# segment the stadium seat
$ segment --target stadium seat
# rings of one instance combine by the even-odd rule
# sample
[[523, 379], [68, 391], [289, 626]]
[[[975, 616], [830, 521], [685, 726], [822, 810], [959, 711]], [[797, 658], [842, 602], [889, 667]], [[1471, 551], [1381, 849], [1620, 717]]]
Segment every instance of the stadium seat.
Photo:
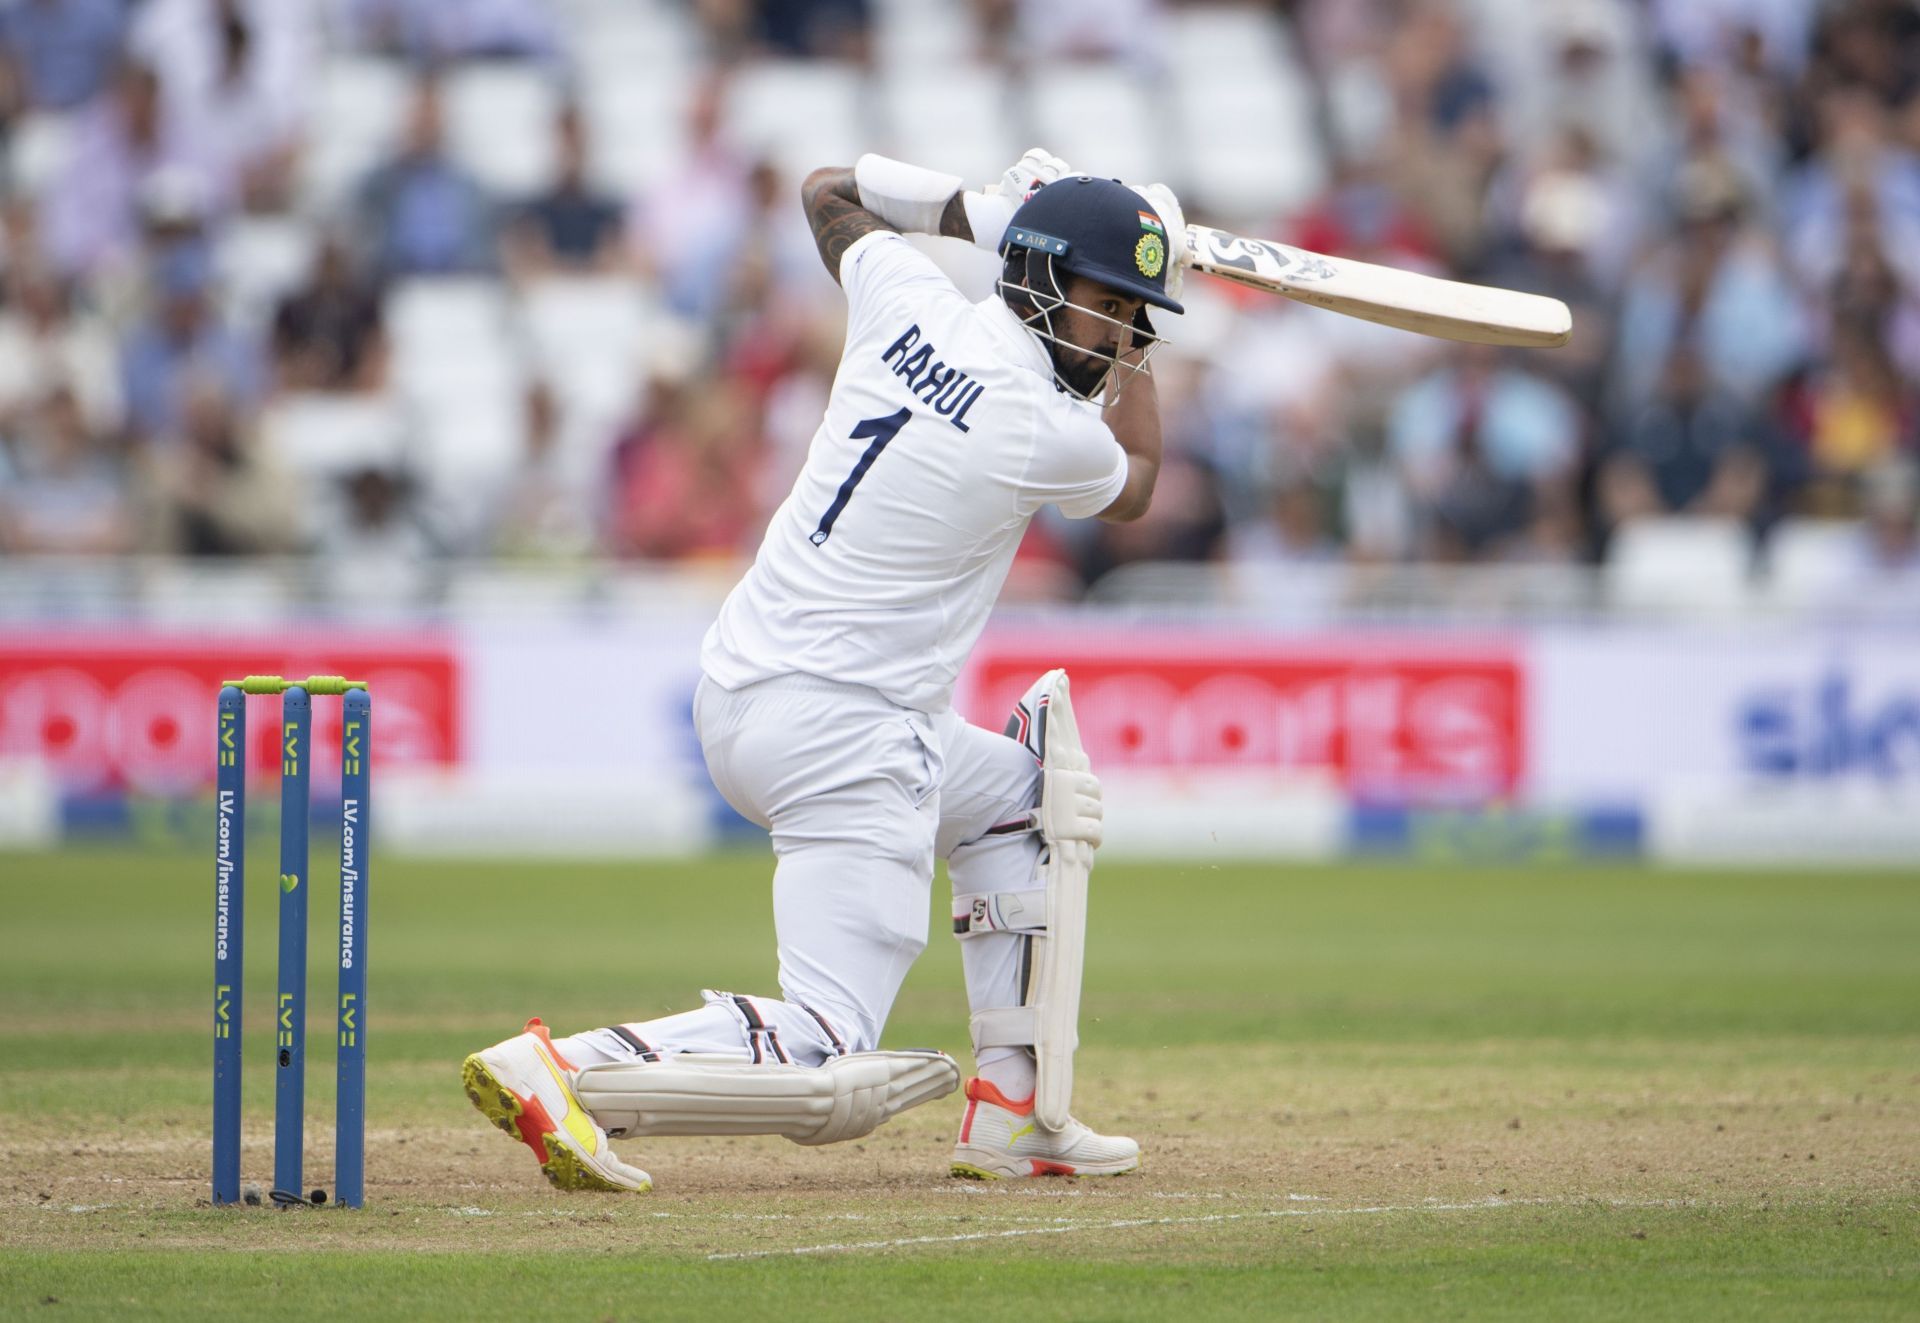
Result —
[[670, 74], [679, 76], [701, 64], [701, 34], [688, 6], [667, 0], [568, 0], [561, 30], [572, 62], [583, 83], [644, 81]]
[[1745, 524], [1731, 519], [1672, 517], [1634, 520], [1616, 530], [1603, 571], [1606, 597], [1612, 607], [1629, 612], [1681, 616], [1731, 616], [1750, 603], [1751, 536]]
[[314, 228], [302, 218], [291, 216], [239, 216], [229, 223], [217, 240], [216, 267], [228, 314], [247, 327], [264, 327], [270, 323], [279, 300], [305, 280], [312, 268], [318, 244]]
[[1009, 82], [1000, 71], [976, 64], [943, 68], [939, 79], [928, 78], [923, 67], [896, 67], [879, 85], [880, 112], [875, 121], [889, 134], [884, 150], [896, 158], [957, 174], [974, 189], [991, 182], [1025, 150], [1009, 117]]
[[559, 277], [540, 280], [526, 291], [520, 306], [534, 374], [554, 387], [566, 404], [600, 416], [616, 415], [628, 408], [642, 373], [642, 358], [650, 312], [641, 285], [627, 279], [600, 277]]
[[868, 130], [864, 127], [863, 80], [859, 70], [845, 63], [822, 61], [765, 61], [743, 67], [730, 85], [724, 114], [727, 135], [749, 153], [769, 159], [795, 180], [824, 163], [852, 163], [868, 146]]
[[1309, 88], [1285, 27], [1269, 12], [1256, 7], [1203, 5], [1173, 10], [1167, 17], [1172, 100], [1186, 174], [1170, 182], [1221, 215], [1251, 218], [1299, 207], [1321, 187], [1325, 173], [1313, 125]]
[[303, 209], [310, 214], [328, 214], [349, 200], [364, 176], [388, 154], [399, 139], [413, 77], [401, 62], [355, 56], [330, 58], [318, 78], [314, 110], [309, 122], [309, 138], [302, 160]]
[[1303, 206], [1323, 185], [1325, 170], [1313, 123], [1309, 86], [1282, 25], [1270, 14], [1255, 9], [1202, 6], [1169, 14], [1172, 103], [1185, 174], [1170, 182], [1222, 216], [1254, 218]]
[[444, 89], [448, 144], [452, 157], [495, 195], [506, 200], [526, 199], [551, 184], [556, 170], [554, 124], [561, 102], [560, 93], [546, 72], [532, 65], [485, 63], [464, 67], [448, 77]]
[[368, 465], [388, 466], [405, 462], [406, 434], [403, 415], [394, 401], [385, 397], [315, 393], [283, 396], [264, 411], [261, 421], [261, 439], [272, 457], [299, 478], [336, 474]]
[[1182, 186], [1206, 210], [1225, 217], [1255, 218], [1303, 207], [1324, 184], [1325, 168], [1313, 132], [1304, 86], [1294, 79], [1250, 83], [1182, 81], [1175, 92], [1176, 120], [1189, 151]]
[[692, 84], [687, 69], [676, 67], [663, 70], [657, 75], [637, 77], [611, 70], [604, 76], [592, 76], [592, 65], [583, 71], [580, 102], [587, 129], [588, 175], [595, 185], [625, 199], [662, 179], [680, 157]]
[[466, 507], [465, 497], [494, 490], [520, 460], [524, 446], [524, 385], [518, 378], [476, 377], [463, 391], [410, 400], [416, 468], [429, 492], [459, 504], [461, 515], [480, 519], [487, 512]]
[[473, 494], [494, 488], [520, 457], [524, 432], [526, 360], [505, 287], [491, 279], [415, 279], [398, 285], [387, 295], [386, 316], [394, 351], [394, 386], [406, 413], [414, 463], [430, 496], [445, 504], [461, 524], [484, 515], [470, 505]]
[[1174, 71], [1211, 75], [1223, 79], [1256, 77], [1275, 72], [1290, 57], [1286, 30], [1270, 7], [1229, 4], [1197, 4], [1171, 8], [1165, 17], [1166, 57]]
[[49, 111], [32, 111], [19, 116], [11, 125], [5, 150], [5, 162], [10, 183], [24, 195], [39, 195], [66, 169], [71, 155], [75, 124], [75, 116]]
[[1860, 523], [1849, 521], [1789, 517], [1774, 527], [1766, 544], [1767, 596], [1774, 605], [1794, 611], [1814, 607], [1862, 575]]
[[874, 6], [874, 42], [877, 65], [897, 76], [918, 79], [932, 88], [940, 87], [954, 65], [974, 57], [979, 52], [979, 36], [970, 6], [942, 0], [882, 0]]
[[1151, 182], [1162, 177], [1160, 164], [1165, 158], [1159, 121], [1142, 95], [1137, 74], [1108, 65], [1065, 65], [1031, 86], [1033, 136], [1073, 165], [1132, 182]]
[[509, 300], [502, 284], [486, 278], [423, 278], [399, 282], [387, 293], [384, 320], [397, 357], [405, 361], [486, 351], [507, 343], [509, 332]]

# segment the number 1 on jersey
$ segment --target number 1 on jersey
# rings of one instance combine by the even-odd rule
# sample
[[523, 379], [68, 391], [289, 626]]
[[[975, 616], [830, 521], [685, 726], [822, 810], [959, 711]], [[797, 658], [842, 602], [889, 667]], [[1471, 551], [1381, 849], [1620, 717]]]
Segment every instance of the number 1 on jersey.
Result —
[[881, 452], [911, 417], [910, 409], [903, 407], [887, 417], [864, 419], [849, 433], [852, 439], [871, 438], [870, 443], [848, 476], [840, 486], [834, 499], [809, 538], [812, 545], [819, 546], [827, 540], [837, 519], [848, 502], [853, 492]]

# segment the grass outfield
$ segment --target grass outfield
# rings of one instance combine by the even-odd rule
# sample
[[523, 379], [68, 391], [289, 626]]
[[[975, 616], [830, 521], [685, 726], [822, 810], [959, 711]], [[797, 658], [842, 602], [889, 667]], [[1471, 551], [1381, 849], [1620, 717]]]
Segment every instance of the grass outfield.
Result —
[[[810, 1151], [775, 1140], [659, 1139], [623, 1146], [656, 1180], [650, 1197], [561, 1196], [545, 1187], [526, 1152], [484, 1125], [459, 1091], [458, 1059], [540, 1013], [561, 1031], [688, 1007], [703, 986], [772, 991], [765, 861], [757, 853], [678, 865], [433, 864], [376, 859], [372, 883], [368, 1207], [359, 1213], [207, 1207], [211, 863], [203, 855], [68, 851], [0, 857], [0, 1107], [10, 1122], [0, 1140], [0, 1315], [204, 1318], [264, 1311], [403, 1318], [514, 1314], [581, 1319], [1054, 1319], [1915, 1317], [1920, 1295], [1920, 877], [1887, 874], [1677, 873], [1622, 868], [1502, 869], [1103, 866], [1097, 873], [1077, 1112], [1142, 1140], [1146, 1170], [1115, 1181], [980, 1186], [943, 1176], [957, 1105], [931, 1104], [858, 1143]], [[268, 1183], [275, 881], [260, 845], [248, 887], [247, 1178]], [[889, 1025], [889, 1044], [966, 1050], [957, 946], [936, 932]], [[315, 897], [308, 1184], [331, 1187], [330, 894]]]

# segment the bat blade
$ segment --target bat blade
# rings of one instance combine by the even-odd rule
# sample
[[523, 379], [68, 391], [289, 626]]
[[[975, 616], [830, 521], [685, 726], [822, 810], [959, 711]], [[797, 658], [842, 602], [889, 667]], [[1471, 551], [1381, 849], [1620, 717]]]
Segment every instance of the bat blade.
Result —
[[1543, 296], [1447, 280], [1400, 269], [1310, 252], [1268, 240], [1250, 239], [1207, 227], [1188, 226], [1186, 241], [1191, 266], [1208, 274], [1342, 314], [1435, 337], [1486, 344], [1532, 347], [1561, 347], [1571, 339], [1571, 315], [1564, 302]]

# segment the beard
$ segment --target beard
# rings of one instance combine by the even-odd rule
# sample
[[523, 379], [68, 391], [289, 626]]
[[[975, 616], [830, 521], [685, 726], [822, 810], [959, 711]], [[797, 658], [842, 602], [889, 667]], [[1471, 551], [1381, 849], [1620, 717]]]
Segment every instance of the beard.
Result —
[[1113, 366], [1109, 359], [1082, 350], [1070, 349], [1056, 344], [1050, 346], [1056, 371], [1072, 390], [1090, 399], [1095, 398]]

